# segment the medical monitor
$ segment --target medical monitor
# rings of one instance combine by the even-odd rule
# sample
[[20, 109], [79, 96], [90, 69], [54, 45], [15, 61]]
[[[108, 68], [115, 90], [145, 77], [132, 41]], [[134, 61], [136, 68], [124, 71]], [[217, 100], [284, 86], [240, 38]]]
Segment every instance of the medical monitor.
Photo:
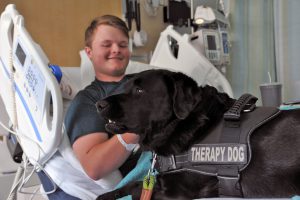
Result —
[[213, 50], [213, 51], [217, 50], [216, 38], [215, 37], [217, 36], [213, 35], [208, 35], [206, 36], [207, 48], [209, 50]]
[[220, 31], [213, 29], [200, 29], [193, 34], [191, 41], [192, 45], [201, 53], [205, 55], [210, 62], [217, 66], [229, 64], [229, 50], [228, 33], [224, 31]]

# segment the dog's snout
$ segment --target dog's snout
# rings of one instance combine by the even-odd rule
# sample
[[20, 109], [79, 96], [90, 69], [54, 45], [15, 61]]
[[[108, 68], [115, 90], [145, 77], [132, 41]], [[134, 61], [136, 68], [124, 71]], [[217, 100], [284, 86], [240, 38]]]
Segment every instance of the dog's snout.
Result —
[[108, 102], [104, 100], [101, 100], [97, 102], [96, 105], [97, 111], [99, 112], [104, 109], [108, 106]]

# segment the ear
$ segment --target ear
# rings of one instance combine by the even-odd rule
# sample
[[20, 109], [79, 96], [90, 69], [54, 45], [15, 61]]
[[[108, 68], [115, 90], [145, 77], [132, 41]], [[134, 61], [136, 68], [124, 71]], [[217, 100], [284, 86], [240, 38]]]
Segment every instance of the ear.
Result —
[[92, 49], [89, 47], [87, 45], [84, 49], [88, 57], [91, 59], [92, 55]]
[[180, 119], [185, 119], [195, 107], [201, 99], [201, 91], [196, 82], [191, 78], [186, 75], [179, 72], [172, 74], [172, 78], [174, 83], [173, 106], [173, 109], [176, 116]]

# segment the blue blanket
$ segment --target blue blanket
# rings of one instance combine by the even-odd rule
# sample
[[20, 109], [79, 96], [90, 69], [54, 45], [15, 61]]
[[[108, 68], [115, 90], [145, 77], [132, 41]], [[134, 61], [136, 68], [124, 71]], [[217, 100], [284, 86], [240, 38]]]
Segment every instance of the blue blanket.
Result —
[[[122, 187], [131, 182], [136, 181], [142, 181], [145, 175], [146, 176], [151, 166], [152, 153], [150, 152], [142, 152], [142, 153], [137, 163], [135, 168], [126, 175], [116, 187], [115, 189], [121, 188]], [[117, 199], [120, 200], [132, 200], [131, 194], [127, 196]]]
[[131, 182], [136, 181], [142, 181], [145, 175], [147, 175], [148, 171], [151, 167], [151, 165], [152, 153], [147, 151], [148, 152], [142, 152], [141, 156], [138, 161], [135, 168], [126, 175], [116, 187], [116, 189], [122, 187]]
[[300, 109], [300, 105], [299, 104], [295, 105], [291, 104], [293, 105], [282, 105], [279, 107], [281, 111], [282, 110], [289, 110], [296, 109]]

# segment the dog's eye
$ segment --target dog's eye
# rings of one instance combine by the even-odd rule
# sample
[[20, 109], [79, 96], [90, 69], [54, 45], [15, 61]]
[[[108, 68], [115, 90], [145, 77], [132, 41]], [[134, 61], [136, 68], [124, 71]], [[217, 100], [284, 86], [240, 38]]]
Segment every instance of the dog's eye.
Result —
[[136, 93], [143, 93], [145, 91], [141, 88], [136, 88]]

